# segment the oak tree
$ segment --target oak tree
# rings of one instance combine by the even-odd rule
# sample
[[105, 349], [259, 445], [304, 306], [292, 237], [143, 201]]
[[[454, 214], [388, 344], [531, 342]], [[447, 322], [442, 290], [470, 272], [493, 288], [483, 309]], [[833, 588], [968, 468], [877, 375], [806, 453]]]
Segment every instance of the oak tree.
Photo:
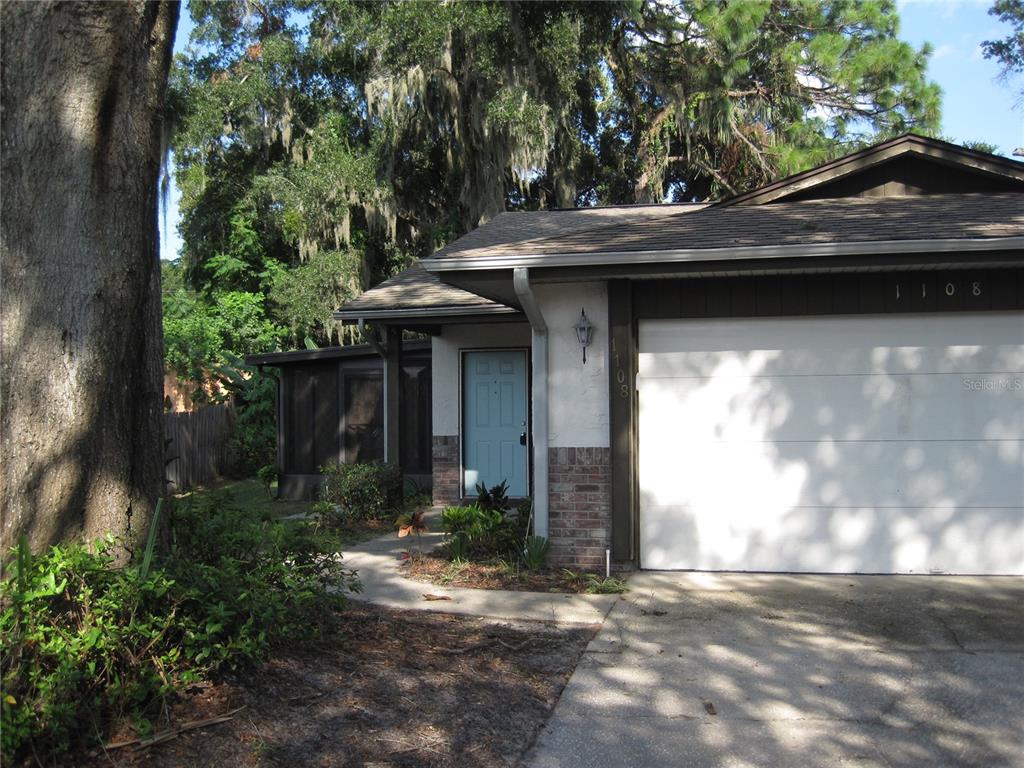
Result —
[[2, 546], [5, 550], [24, 531], [35, 550], [62, 539], [117, 534], [130, 548], [143, 536], [162, 483], [162, 356], [157, 228], [157, 199], [165, 91], [178, 12], [177, 2], [132, 0], [116, 3], [66, 2], [5, 2], [0, 7], [3, 44], [0, 59], [0, 84], [3, 197], [0, 212], [2, 251], [2, 326], [0, 330], [0, 391]]

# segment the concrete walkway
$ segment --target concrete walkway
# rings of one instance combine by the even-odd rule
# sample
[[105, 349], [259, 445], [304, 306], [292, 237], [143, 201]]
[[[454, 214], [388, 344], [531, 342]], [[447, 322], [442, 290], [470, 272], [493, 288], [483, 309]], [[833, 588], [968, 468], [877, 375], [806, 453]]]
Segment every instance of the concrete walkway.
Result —
[[[362, 592], [351, 595], [352, 599], [400, 609], [429, 610], [509, 621], [521, 620], [546, 621], [574, 625], [596, 625], [602, 623], [613, 605], [620, 599], [620, 595], [582, 595], [445, 587], [412, 580], [402, 576], [399, 570], [402, 551], [418, 551], [416, 537], [398, 539], [394, 533], [351, 547], [343, 552], [345, 565], [356, 570], [362, 583]], [[419, 545], [425, 553], [440, 544], [443, 536], [436, 531], [422, 535]], [[436, 511], [428, 517], [431, 529], [438, 529]], [[424, 594], [448, 596], [449, 600], [426, 600]]]
[[616, 605], [582, 658], [525, 764], [535, 768], [790, 766], [923, 766], [1005, 768], [1024, 765], [1024, 579], [995, 577], [870, 577], [640, 572], [629, 579], [631, 592]]

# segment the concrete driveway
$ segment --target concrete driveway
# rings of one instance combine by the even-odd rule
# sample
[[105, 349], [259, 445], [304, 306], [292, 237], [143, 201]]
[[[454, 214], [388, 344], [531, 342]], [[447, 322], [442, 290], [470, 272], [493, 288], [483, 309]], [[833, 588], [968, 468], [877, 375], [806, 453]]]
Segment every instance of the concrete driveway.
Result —
[[572, 676], [553, 715], [525, 762], [534, 768], [700, 766], [1024, 766], [1024, 580], [1018, 578], [793, 576], [643, 572], [630, 578], [631, 592], [618, 602]]

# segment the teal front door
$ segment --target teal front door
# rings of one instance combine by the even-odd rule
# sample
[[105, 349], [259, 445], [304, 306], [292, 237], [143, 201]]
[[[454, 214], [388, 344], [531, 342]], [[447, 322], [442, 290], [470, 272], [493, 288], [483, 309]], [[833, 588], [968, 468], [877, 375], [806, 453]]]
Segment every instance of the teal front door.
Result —
[[468, 496], [476, 495], [476, 485], [481, 482], [488, 488], [506, 481], [509, 496], [524, 497], [528, 495], [527, 360], [525, 350], [499, 350], [463, 353], [463, 457], [464, 493]]

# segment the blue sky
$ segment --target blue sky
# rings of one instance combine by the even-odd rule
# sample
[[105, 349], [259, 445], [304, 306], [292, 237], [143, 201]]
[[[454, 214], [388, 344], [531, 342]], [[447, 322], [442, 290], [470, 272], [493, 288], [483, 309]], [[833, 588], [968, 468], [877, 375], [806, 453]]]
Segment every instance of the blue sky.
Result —
[[1023, 83], [1020, 79], [1004, 83], [998, 82], [999, 67], [995, 62], [982, 58], [980, 41], [1006, 37], [1011, 27], [986, 14], [991, 3], [972, 0], [902, 0], [898, 5], [901, 22], [901, 38], [920, 48], [926, 40], [932, 43], [934, 51], [929, 64], [929, 76], [943, 88], [943, 134], [958, 140], [982, 140], [997, 146], [1000, 153], [1009, 156], [1015, 148], [1024, 146], [1024, 103], [1015, 109]]
[[[918, 47], [928, 40], [935, 48], [929, 66], [929, 77], [943, 88], [943, 134], [957, 141], [980, 140], [996, 145], [1000, 154], [1009, 156], [1016, 147], [1024, 147], [1024, 105], [1018, 95], [1024, 86], [1021, 78], [1007, 83], [998, 82], [999, 68], [996, 63], [982, 58], [980, 41], [1004, 37], [1009, 34], [1009, 27], [987, 14], [991, 0], [900, 0], [898, 4], [901, 26], [900, 37]], [[173, 187], [165, 218], [160, 216], [162, 258], [176, 258], [181, 243], [176, 230], [178, 215], [178, 192]], [[187, 10], [183, 9], [175, 44], [176, 53], [185, 49], [192, 26]]]

